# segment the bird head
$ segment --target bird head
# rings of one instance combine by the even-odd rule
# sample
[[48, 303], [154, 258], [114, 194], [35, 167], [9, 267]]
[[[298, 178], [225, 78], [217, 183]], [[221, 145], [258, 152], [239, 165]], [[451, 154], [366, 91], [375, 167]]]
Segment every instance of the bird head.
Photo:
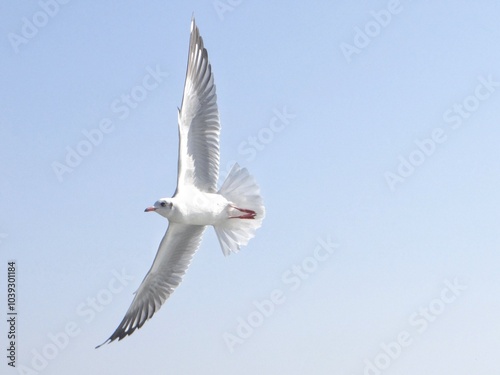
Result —
[[156, 212], [162, 216], [169, 218], [171, 211], [172, 213], [173, 204], [171, 198], [162, 198], [155, 202], [154, 205], [145, 209], [145, 212]]

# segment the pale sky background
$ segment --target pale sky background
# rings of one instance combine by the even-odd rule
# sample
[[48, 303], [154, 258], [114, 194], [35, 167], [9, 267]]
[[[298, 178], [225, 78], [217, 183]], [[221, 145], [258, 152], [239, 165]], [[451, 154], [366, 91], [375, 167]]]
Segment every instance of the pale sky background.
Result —
[[[1, 374], [255, 374], [457, 374], [500, 374], [500, 273], [500, 160], [500, 4], [496, 1], [336, 1], [332, 2], [242, 1], [69, 2], [43, 11], [42, 2], [3, 2], [0, 13], [1, 36], [0, 187], [0, 277], [1, 349], [7, 348], [6, 297], [7, 260], [18, 262], [17, 369], [8, 368], [4, 354], [0, 360]], [[95, 350], [118, 326], [151, 263], [168, 223], [159, 215], [143, 213], [144, 208], [175, 191], [178, 141], [176, 108], [180, 105], [187, 57], [190, 18], [194, 12], [215, 73], [221, 121], [221, 175], [233, 160], [248, 168], [261, 187], [268, 214], [256, 237], [238, 254], [225, 259], [212, 229], [208, 230], [183, 283], [152, 319], [130, 337]], [[129, 113], [113, 111], [112, 105], [123, 105], [120, 96], [147, 92], [139, 87], [150, 70], [160, 70], [159, 82]], [[80, 146], [88, 154], [59, 180], [52, 167]], [[84, 136], [109, 118], [112, 127], [92, 149], [85, 149]], [[228, 346], [224, 333], [237, 336], [240, 323], [250, 317], [255, 327], [250, 336]], [[263, 318], [254, 304], [281, 293], [279, 303]], [[322, 240], [339, 244], [328, 258], [318, 246]], [[391, 189], [385, 177], [399, 172], [407, 173]], [[135, 279], [118, 283], [114, 275], [123, 271]], [[341, 49], [348, 44], [359, 50], [349, 56]], [[61, 348], [54, 350], [50, 336], [59, 336]], [[284, 111], [291, 117], [284, 122], [273, 118]], [[73, 334], [67, 343], [62, 332], [69, 326]], [[26, 43], [18, 44], [23, 32], [32, 33]], [[427, 144], [427, 156], [419, 150], [417, 143]], [[408, 173], [408, 158], [418, 165]], [[37, 22], [37, 30], [30, 30], [26, 22]], [[364, 41], [358, 30], [372, 34]], [[256, 137], [258, 146], [252, 146], [248, 137]], [[213, 4], [227, 7], [218, 13]]]

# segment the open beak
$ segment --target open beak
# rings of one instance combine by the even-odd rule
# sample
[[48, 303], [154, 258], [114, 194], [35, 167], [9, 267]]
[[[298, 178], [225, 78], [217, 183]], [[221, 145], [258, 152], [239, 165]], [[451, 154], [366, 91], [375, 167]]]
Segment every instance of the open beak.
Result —
[[149, 207], [147, 208], [146, 208], [144, 212], [149, 212], [156, 211], [156, 208], [154, 207]]

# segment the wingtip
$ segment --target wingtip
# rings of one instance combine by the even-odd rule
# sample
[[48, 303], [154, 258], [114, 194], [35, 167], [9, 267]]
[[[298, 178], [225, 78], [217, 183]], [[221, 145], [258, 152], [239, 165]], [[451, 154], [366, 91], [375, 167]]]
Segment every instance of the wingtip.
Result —
[[110, 342], [110, 339], [107, 339], [107, 340], [99, 345], [98, 345], [94, 348], [97, 349], [106, 344]]
[[195, 27], [195, 19], [194, 12], [192, 13], [191, 24], [191, 30], [190, 30], [192, 33]]
[[112, 341], [111, 337], [105, 341], [101, 344], [97, 345], [94, 349], [98, 349], [102, 346], [111, 343], [109, 342], [113, 342], [114, 338]]

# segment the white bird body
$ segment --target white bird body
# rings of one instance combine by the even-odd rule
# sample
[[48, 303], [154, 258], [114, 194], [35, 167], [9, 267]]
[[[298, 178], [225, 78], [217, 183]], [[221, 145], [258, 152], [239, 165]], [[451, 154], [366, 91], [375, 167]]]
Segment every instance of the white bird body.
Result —
[[193, 225], [215, 225], [229, 218], [230, 202], [224, 197], [217, 193], [208, 193], [199, 191], [195, 187], [172, 198], [162, 198], [159, 202], [165, 201], [172, 204], [171, 208], [162, 209], [161, 205], [154, 211], [167, 218], [171, 222]]
[[224, 255], [239, 251], [240, 247], [246, 245], [261, 225], [265, 212], [259, 188], [246, 169], [235, 164], [221, 187], [217, 190], [219, 170], [219, 141], [220, 127], [215, 84], [207, 53], [193, 17], [191, 24], [191, 30], [187, 69], [182, 102], [178, 115], [179, 139], [177, 187], [174, 197], [158, 199], [152, 207], [147, 207], [146, 212], [155, 212], [168, 219], [169, 225], [150, 269], [136, 292], [132, 303], [118, 327], [105, 343], [120, 340], [142, 327], [162, 305], [180, 283], [200, 242], [206, 226], [210, 225], [214, 227]]

